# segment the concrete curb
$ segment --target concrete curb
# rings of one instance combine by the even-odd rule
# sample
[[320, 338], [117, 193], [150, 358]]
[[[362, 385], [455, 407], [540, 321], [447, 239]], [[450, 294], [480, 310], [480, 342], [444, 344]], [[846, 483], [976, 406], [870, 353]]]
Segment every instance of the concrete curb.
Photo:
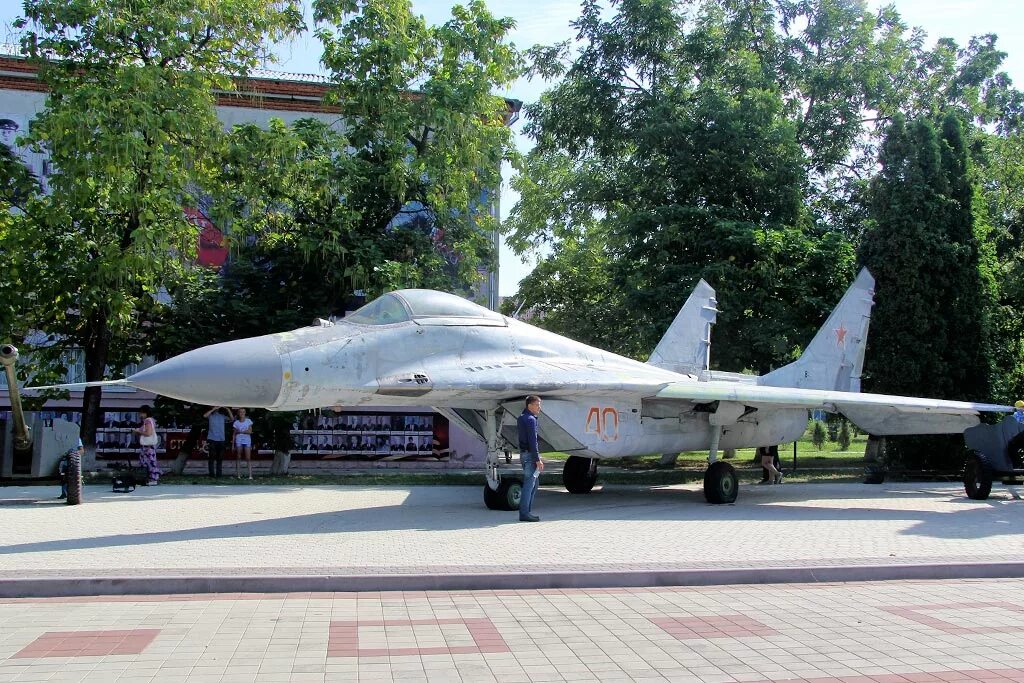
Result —
[[642, 570], [527, 573], [370, 574], [366, 575], [275, 575], [167, 576], [0, 578], [0, 598], [23, 598], [119, 595], [158, 595], [224, 593], [368, 592], [534, 589], [567, 589], [805, 583], [859, 582], [864, 581], [1024, 578], [1024, 562], [995, 563], [909, 564], [722, 569]]

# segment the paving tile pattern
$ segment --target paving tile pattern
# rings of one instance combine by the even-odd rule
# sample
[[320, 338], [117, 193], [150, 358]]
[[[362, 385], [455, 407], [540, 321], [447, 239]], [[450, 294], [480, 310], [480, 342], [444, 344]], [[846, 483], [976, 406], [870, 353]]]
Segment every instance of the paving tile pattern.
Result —
[[[524, 683], [535, 681], [671, 681], [705, 683], [784, 681], [822, 683], [1024, 682], [1024, 579], [894, 582], [577, 590], [301, 594], [251, 594], [7, 600], [0, 604], [0, 681], [216, 681], [222, 683], [298, 681], [446, 681]], [[152, 637], [134, 653], [69, 651], [62, 657], [49, 645], [72, 638], [123, 642], [143, 631]]]
[[612, 486], [583, 497], [550, 487], [541, 490], [536, 505], [542, 524], [519, 524], [515, 514], [484, 509], [482, 487], [274, 487], [176, 486], [145, 487], [130, 494], [114, 494], [99, 486], [87, 486], [85, 506], [65, 506], [39, 496], [57, 493], [54, 487], [7, 487], [0, 494], [5, 523], [0, 551], [0, 577], [93, 576], [138, 576], [140, 571], [170, 575], [263, 575], [286, 574], [329, 575], [636, 570], [1024, 561], [1024, 515], [1012, 489], [997, 486], [990, 501], [969, 501], [958, 484], [900, 484], [877, 486], [850, 484], [789, 484], [773, 487], [744, 486], [736, 506], [707, 506], [698, 485], [652, 488]]
[[140, 655], [159, 633], [159, 629], [131, 629], [126, 630], [76, 631], [46, 632], [11, 657], [16, 658], [75, 657], [92, 657], [112, 655]]

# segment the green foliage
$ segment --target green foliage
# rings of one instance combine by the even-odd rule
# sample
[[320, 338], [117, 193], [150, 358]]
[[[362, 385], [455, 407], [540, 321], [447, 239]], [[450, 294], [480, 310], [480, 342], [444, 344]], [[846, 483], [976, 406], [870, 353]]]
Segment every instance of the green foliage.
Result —
[[[291, 132], [279, 126], [251, 143], [277, 153], [259, 157], [287, 167], [272, 173], [279, 204], [262, 196], [271, 214], [296, 217], [293, 228], [281, 230], [281, 236], [308, 255], [316, 251], [345, 273], [346, 290], [361, 288], [371, 294], [401, 286], [442, 286], [441, 275], [468, 288], [478, 277], [478, 267], [492, 264], [495, 256], [488, 236], [495, 226], [492, 191], [500, 185], [500, 164], [517, 156], [506, 121], [510, 105], [493, 92], [507, 88], [522, 72], [520, 55], [506, 40], [513, 21], [492, 16], [480, 0], [452, 8], [452, 19], [440, 26], [429, 26], [422, 17], [413, 14], [408, 0], [315, 0], [314, 15], [320, 26], [316, 33], [324, 47], [322, 61], [334, 85], [327, 101], [337, 104], [346, 120], [343, 135], [313, 122], [304, 122]], [[389, 230], [400, 211], [419, 211], [434, 227], [434, 237], [448, 257], [444, 266], [423, 234], [407, 234], [423, 228]], [[263, 177], [254, 175], [257, 188]]]
[[[542, 324], [556, 330], [571, 328], [580, 336], [642, 359], [651, 350], [699, 276], [718, 289], [719, 314], [711, 363], [717, 367], [763, 371], [792, 359], [853, 276], [856, 247], [871, 218], [872, 186], [882, 134], [893, 116], [904, 112], [938, 121], [949, 111], [937, 163], [945, 164], [957, 190], [945, 210], [961, 209], [956, 248], [946, 249], [944, 265], [976, 261], [978, 275], [957, 285], [983, 304], [980, 332], [967, 307], [952, 312], [953, 325], [965, 328], [959, 363], [978, 369], [997, 363], [1008, 384], [1021, 391], [1024, 310], [1011, 295], [1015, 260], [996, 261], [992, 241], [1020, 225], [1021, 156], [1007, 143], [1020, 123], [1024, 98], [1000, 69], [1004, 58], [993, 35], [978, 37], [962, 47], [945, 38], [929, 48], [923, 30], [909, 30], [892, 6], [871, 13], [863, 3], [831, 0], [754, 1], [709, 0], [699, 3], [585, 3], [576, 22], [577, 41], [533, 49], [533, 74], [557, 82], [531, 107], [526, 131], [536, 143], [514, 185], [522, 197], [508, 220], [509, 242], [519, 254], [544, 254], [544, 260], [516, 298], [539, 313]], [[963, 388], [982, 394], [994, 371], [981, 369]], [[1007, 339], [995, 349], [985, 330], [995, 328]], [[1019, 249], [1019, 239], [998, 241], [1002, 251]], [[577, 295], [600, 305], [573, 310]], [[608, 340], [607, 320], [618, 320], [617, 338]], [[912, 305], [923, 308], [936, 300], [933, 296]], [[983, 302], [999, 296], [1000, 309]]]
[[814, 420], [813, 425], [811, 439], [813, 444], [818, 451], [822, 450], [827, 439], [827, 430], [824, 423], [819, 420]]
[[[569, 320], [579, 339], [613, 341], [618, 352], [643, 358], [652, 349], [699, 277], [717, 288], [720, 311], [712, 360], [716, 367], [765, 371], [792, 359], [853, 276], [853, 251], [844, 239], [813, 227], [801, 201], [808, 178], [805, 154], [767, 54], [750, 46], [773, 31], [773, 16], [748, 6], [751, 15], [734, 14], [718, 3], [704, 3], [691, 22], [671, 3], [614, 3], [614, 15], [606, 19], [597, 6], [587, 2], [578, 21], [580, 50], [570, 61], [568, 47], [534, 51], [538, 73], [565, 77], [528, 110], [527, 134], [536, 142], [513, 186], [522, 196], [507, 221], [512, 246], [522, 253], [546, 242], [553, 248], [517, 297], [541, 314], [541, 324], [559, 329]], [[579, 308], [580, 298], [595, 305]]]
[[[446, 261], [445, 253], [453, 254], [444, 240], [436, 244], [423, 220], [400, 225], [389, 224], [403, 210], [398, 195], [387, 197], [388, 207], [368, 208], [364, 202], [377, 205], [385, 200], [385, 193], [366, 184], [366, 177], [383, 169], [352, 154], [349, 139], [324, 122], [303, 118], [290, 127], [275, 119], [265, 131], [254, 125], [237, 126], [228, 137], [223, 190], [219, 195], [221, 209], [213, 214], [219, 224], [231, 226], [233, 233], [249, 238], [234, 245], [231, 269], [242, 268], [249, 280], [264, 278], [262, 286], [253, 281], [245, 292], [281, 290], [289, 310], [298, 306], [315, 309], [317, 316], [344, 312], [344, 304], [356, 288], [372, 294], [401, 287], [430, 287], [447, 290], [460, 283], [468, 290], [477, 276], [476, 268], [487, 253], [488, 242], [480, 231], [467, 225], [464, 246], [472, 244], [480, 250], [460, 253], [457, 262]], [[433, 216], [435, 212], [424, 208], [417, 215]], [[277, 315], [266, 299], [270, 316]], [[463, 215], [470, 215], [472, 207], [466, 205]]]
[[975, 233], [966, 155], [956, 118], [946, 117], [941, 140], [930, 122], [921, 118], [908, 125], [897, 115], [890, 128], [880, 154], [882, 169], [873, 186], [873, 222], [861, 243], [860, 258], [875, 276], [877, 295], [869, 335], [864, 385], [874, 392], [976, 400], [984, 400], [989, 392], [990, 371], [985, 362], [986, 324], [992, 301], [982, 276], [981, 242]]
[[300, 119], [290, 126], [273, 118], [265, 129], [255, 125], [235, 126], [224, 143], [221, 182], [216, 188], [212, 219], [232, 233], [232, 259], [220, 274], [200, 273], [192, 279], [180, 279], [169, 289], [176, 305], [164, 315], [157, 337], [159, 355], [171, 355], [194, 347], [196, 336], [210, 343], [298, 327], [351, 308], [353, 291], [361, 288], [369, 297], [398, 287], [422, 287], [469, 292], [479, 277], [477, 269], [494, 258], [486, 231], [493, 227], [489, 192], [500, 184], [500, 160], [515, 156], [507, 126], [508, 103], [490, 93], [518, 76], [520, 57], [504, 40], [511, 23], [491, 17], [480, 3], [454, 10], [454, 18], [442, 27], [429, 27], [402, 2], [322, 3], [316, 4], [317, 17], [335, 26], [318, 31], [335, 87], [329, 98], [340, 106], [345, 127], [315, 119]]
[[[860, 253], [863, 264], [875, 274], [877, 295], [867, 348], [865, 388], [873, 392], [984, 401], [990, 393], [991, 367], [987, 351], [994, 298], [990, 250], [986, 250], [987, 227], [975, 225], [969, 164], [959, 121], [952, 115], [945, 116], [940, 134], [926, 118], [906, 124], [901, 116], [894, 117], [880, 154], [882, 169], [873, 184], [873, 223], [865, 235]], [[962, 439], [894, 439], [888, 444], [907, 468], [953, 467], [952, 460], [962, 454]]]
[[[302, 23], [295, 3], [272, 0], [185, 0], [173, 4], [116, 0], [26, 0], [22, 49], [39, 67], [39, 77], [49, 90], [47, 106], [32, 122], [28, 144], [47, 153], [56, 171], [50, 178], [51, 194], [31, 198], [25, 208], [27, 230], [15, 232], [14, 259], [35, 272], [30, 291], [36, 295], [19, 310], [21, 318], [51, 334], [55, 344], [34, 353], [35, 358], [55, 360], [70, 348], [84, 349], [87, 381], [104, 379], [106, 368], [139, 356], [148, 345], [145, 323], [159, 306], [156, 296], [163, 285], [182, 275], [196, 244], [196, 229], [185, 220], [181, 203], [195, 203], [195, 190], [213, 183], [218, 173], [223, 133], [214, 111], [214, 90], [232, 89], [231, 77], [258, 65], [266, 39], [279, 39]], [[83, 430], [86, 441], [92, 440], [100, 392], [91, 388], [85, 396]]]
[[849, 423], [844, 419], [841, 424], [836, 441], [839, 451], [845, 451], [849, 450], [851, 442], [851, 433]]
[[630, 335], [624, 333], [621, 316], [624, 305], [618, 291], [610, 285], [609, 272], [610, 261], [605, 244], [594, 231], [579, 242], [568, 238], [554, 255], [539, 262], [535, 268], [521, 283], [517, 296], [506, 301], [505, 314], [511, 315], [520, 309], [528, 314], [540, 313], [542, 318], [528, 320], [552, 331], [598, 347], [612, 349], [619, 353], [639, 353], [640, 349], [623, 347], [633, 341]]
[[981, 152], [978, 167], [980, 198], [973, 204], [979, 212], [983, 211], [990, 223], [997, 264], [995, 275], [998, 297], [992, 316], [991, 350], [994, 366], [993, 396], [1001, 402], [1009, 404], [1024, 396], [1024, 136], [1019, 132], [1009, 136], [985, 135], [980, 142]]

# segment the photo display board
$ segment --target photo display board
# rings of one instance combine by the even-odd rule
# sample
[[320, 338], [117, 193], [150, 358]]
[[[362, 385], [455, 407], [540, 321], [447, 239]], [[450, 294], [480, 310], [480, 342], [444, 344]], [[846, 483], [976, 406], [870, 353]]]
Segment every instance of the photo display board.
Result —
[[[291, 431], [292, 445], [290, 452], [293, 459], [303, 460], [392, 461], [448, 461], [451, 456], [448, 419], [435, 413], [343, 413], [327, 415], [305, 415], [298, 419]], [[142, 424], [138, 411], [105, 411], [97, 432], [97, 459], [116, 460], [137, 455], [140, 448], [138, 437], [133, 430]], [[157, 432], [161, 440], [156, 452], [159, 459], [175, 459], [182, 448], [189, 448], [191, 459], [206, 459], [206, 419], [192, 426], [182, 426], [174, 422], [168, 425], [162, 423], [157, 415]], [[257, 417], [254, 424], [252, 457], [271, 459], [274, 452], [263, 440], [264, 433]], [[226, 424], [225, 434], [230, 446], [231, 424]]]
[[296, 429], [292, 430], [293, 448], [291, 452], [293, 459], [325, 460], [340, 459], [351, 461], [391, 461], [422, 460], [445, 461], [451, 458], [448, 419], [435, 413], [341, 413], [337, 414], [309, 415], [302, 418]]

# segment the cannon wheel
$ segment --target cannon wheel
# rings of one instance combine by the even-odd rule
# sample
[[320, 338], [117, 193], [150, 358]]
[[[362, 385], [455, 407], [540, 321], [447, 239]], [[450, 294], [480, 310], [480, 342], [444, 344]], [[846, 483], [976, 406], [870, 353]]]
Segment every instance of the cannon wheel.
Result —
[[66, 501], [68, 505], [79, 505], [82, 501], [83, 486], [82, 477], [81, 456], [77, 453], [73, 453], [69, 458], [65, 475], [67, 478], [67, 497]]
[[967, 459], [964, 472], [964, 481], [965, 491], [968, 497], [975, 500], [986, 500], [991, 492], [993, 477], [992, 469], [987, 457], [980, 453], [975, 453]]

